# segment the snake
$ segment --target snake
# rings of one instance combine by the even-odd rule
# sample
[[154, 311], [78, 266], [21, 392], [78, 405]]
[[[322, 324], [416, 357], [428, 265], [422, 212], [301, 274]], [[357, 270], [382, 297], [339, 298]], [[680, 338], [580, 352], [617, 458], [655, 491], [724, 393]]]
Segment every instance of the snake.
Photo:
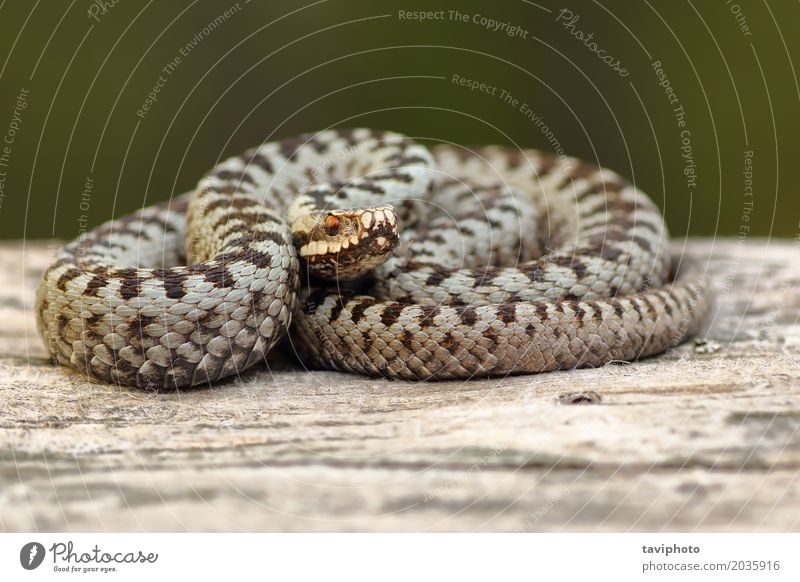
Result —
[[442, 141], [429, 147], [397, 132], [361, 128], [327, 130], [264, 143], [217, 164], [188, 192], [101, 225], [63, 246], [43, 275], [36, 297], [37, 327], [54, 362], [72, 368], [100, 381], [157, 390], [209, 385], [263, 362], [278, 345], [306, 367], [411, 381], [471, 379], [599, 366], [659, 354], [699, 332], [712, 308], [713, 294], [700, 265], [672, 254], [665, 218], [650, 198], [617, 173], [575, 158], [537, 150], [496, 146], [464, 147]]

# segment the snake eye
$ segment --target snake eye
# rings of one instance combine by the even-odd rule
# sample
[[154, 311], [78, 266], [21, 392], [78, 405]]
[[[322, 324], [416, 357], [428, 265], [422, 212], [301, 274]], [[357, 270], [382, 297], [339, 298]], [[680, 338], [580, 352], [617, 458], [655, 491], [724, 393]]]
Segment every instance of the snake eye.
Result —
[[339, 231], [340, 225], [340, 221], [336, 216], [332, 215], [328, 215], [325, 220], [324, 225], [325, 232], [329, 236], [335, 236]]

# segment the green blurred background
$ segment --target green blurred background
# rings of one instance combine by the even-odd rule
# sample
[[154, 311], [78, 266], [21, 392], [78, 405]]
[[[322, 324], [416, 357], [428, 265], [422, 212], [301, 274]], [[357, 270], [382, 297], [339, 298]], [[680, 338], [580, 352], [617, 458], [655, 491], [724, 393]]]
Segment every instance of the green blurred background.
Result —
[[[73, 238], [79, 230], [187, 190], [218, 160], [266, 140], [334, 126], [366, 126], [392, 129], [425, 139], [471, 144], [494, 143], [553, 149], [555, 138], [570, 155], [594, 160], [635, 180], [665, 211], [673, 234], [796, 237], [800, 228], [798, 181], [800, 91], [793, 61], [800, 55], [800, 2], [743, 0], [551, 1], [508, 0], [499, 2], [334, 0], [310, 2], [240, 0], [173, 2], [58, 0], [5, 0], [0, 6], [0, 134], [14, 133], [0, 170], [0, 236], [7, 238]], [[667, 95], [652, 65], [659, 60], [685, 113], [686, 128], [679, 127]], [[681, 131], [687, 129], [696, 179], [692, 188], [684, 172]], [[452, 82], [453, 74], [499, 87], [495, 95], [473, 91]], [[444, 11], [444, 19], [420, 22], [401, 18], [400, 11]], [[476, 14], [519, 28], [515, 36], [486, 28]], [[526, 102], [552, 132], [551, 139], [519, 110]], [[593, 49], [604, 50], [630, 72], [624, 77], [600, 59]], [[149, 111], [137, 116], [160, 75], [165, 79]], [[752, 192], [746, 191], [745, 156], [752, 151]], [[520, 101], [516, 106], [499, 98], [503, 88]], [[594, 47], [574, 36], [593, 33]], [[177, 57], [182, 59], [167, 75], [163, 69]], [[88, 178], [93, 184], [90, 195], [83, 195]], [[451, 9], [466, 15], [467, 21], [453, 17]], [[26, 89], [25, 109], [17, 98]]]

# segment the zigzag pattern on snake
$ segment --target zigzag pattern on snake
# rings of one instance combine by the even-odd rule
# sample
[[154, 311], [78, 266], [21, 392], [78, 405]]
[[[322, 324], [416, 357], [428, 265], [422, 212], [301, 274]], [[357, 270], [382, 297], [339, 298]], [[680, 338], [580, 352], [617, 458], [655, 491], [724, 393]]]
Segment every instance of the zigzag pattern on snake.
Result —
[[615, 173], [571, 158], [491, 146], [471, 150], [443, 144], [428, 149], [399, 134], [359, 129], [332, 130], [264, 144], [218, 165], [203, 178], [194, 192], [103, 225], [64, 247], [44, 276], [37, 295], [38, 328], [55, 360], [106, 381], [155, 389], [178, 388], [214, 382], [261, 362], [281, 340], [308, 366], [412, 380], [472, 378], [593, 366], [660, 353], [699, 330], [713, 300], [701, 270], [694, 265], [673, 266], [664, 219], [649, 198]]

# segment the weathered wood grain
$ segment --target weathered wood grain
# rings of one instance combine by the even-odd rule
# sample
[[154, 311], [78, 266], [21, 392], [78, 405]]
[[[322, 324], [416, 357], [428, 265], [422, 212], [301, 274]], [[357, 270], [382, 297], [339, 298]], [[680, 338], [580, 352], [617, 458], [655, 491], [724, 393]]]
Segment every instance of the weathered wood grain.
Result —
[[708, 344], [684, 344], [667, 355], [632, 364], [491, 381], [417, 383], [381, 381], [334, 373], [301, 371], [285, 358], [210, 389], [159, 395], [88, 382], [83, 376], [50, 365], [36, 332], [31, 308], [37, 279], [52, 254], [47, 244], [4, 244], [0, 252], [0, 530], [98, 531], [339, 531], [476, 531], [798, 531], [800, 520], [800, 246], [789, 242], [692, 241], [685, 252], [707, 260], [720, 297]]

